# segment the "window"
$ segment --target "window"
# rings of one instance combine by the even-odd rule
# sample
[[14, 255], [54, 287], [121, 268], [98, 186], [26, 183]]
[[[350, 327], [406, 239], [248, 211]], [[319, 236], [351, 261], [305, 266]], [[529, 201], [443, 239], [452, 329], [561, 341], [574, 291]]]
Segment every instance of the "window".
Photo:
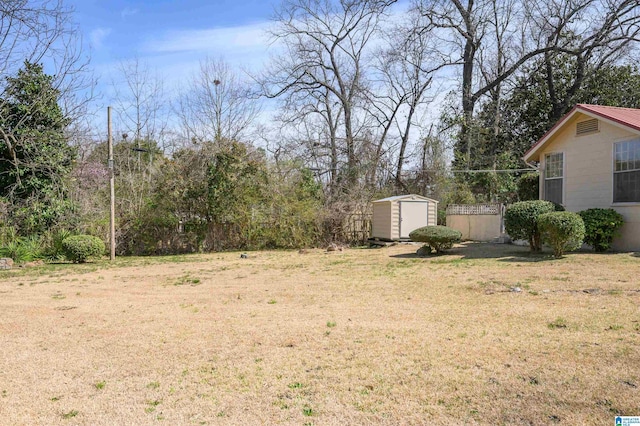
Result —
[[614, 144], [614, 185], [613, 202], [640, 202], [640, 139], [622, 142]]
[[563, 153], [545, 154], [545, 171], [544, 176], [545, 180], [544, 185], [544, 199], [561, 205], [563, 201]]

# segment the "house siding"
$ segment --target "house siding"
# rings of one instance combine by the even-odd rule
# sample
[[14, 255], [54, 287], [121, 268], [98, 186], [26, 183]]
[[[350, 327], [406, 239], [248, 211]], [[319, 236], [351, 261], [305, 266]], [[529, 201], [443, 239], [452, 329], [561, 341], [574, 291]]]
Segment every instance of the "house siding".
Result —
[[[564, 152], [564, 185], [563, 204], [566, 210], [576, 212], [592, 208], [613, 208], [624, 216], [625, 224], [621, 231], [621, 236], [614, 241], [614, 250], [640, 250], [640, 204], [618, 205], [613, 205], [613, 145], [617, 142], [638, 137], [637, 133], [632, 132], [621, 127], [610, 124], [604, 120], [600, 120], [599, 131], [581, 136], [576, 136], [576, 122], [591, 118], [583, 114], [577, 114], [558, 131], [540, 153], [541, 165], [541, 172], [544, 168], [544, 157], [546, 153]], [[540, 197], [544, 199], [544, 174], [542, 171], [540, 181]]]

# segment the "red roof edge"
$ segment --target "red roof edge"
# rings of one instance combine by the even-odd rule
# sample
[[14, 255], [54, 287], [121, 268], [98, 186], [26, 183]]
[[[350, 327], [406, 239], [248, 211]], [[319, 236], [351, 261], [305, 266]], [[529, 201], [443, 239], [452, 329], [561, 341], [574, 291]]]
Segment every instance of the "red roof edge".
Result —
[[599, 110], [598, 108], [605, 108], [625, 110], [627, 111], [631, 110], [640, 112], [640, 110], [630, 108], [612, 107], [601, 106], [597, 105], [583, 104], [579, 104], [575, 106], [581, 109], [587, 111], [606, 119], [613, 121], [626, 127], [631, 128], [635, 130], [640, 131], [640, 122], [634, 123], [622, 119], [613, 114], [608, 114], [604, 112]]
[[640, 131], [640, 119], [632, 121], [621, 117], [620, 114], [615, 114], [616, 111], [621, 112], [621, 110], [627, 112], [633, 111], [640, 115], [640, 110], [636, 109], [586, 104], [577, 104], [566, 114], [548, 131], [533, 145], [526, 151], [523, 157], [525, 161], [528, 156], [535, 151], [548, 140], [550, 136], [558, 130], [558, 128], [565, 124], [567, 120], [579, 110], [611, 121], [631, 129], [638, 131]]

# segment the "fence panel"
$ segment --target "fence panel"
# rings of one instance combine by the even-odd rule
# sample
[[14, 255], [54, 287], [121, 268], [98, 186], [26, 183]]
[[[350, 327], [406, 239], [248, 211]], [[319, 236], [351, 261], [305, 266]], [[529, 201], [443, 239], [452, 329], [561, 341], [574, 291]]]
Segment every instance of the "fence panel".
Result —
[[484, 241], [493, 241], [501, 237], [504, 232], [504, 208], [503, 204], [494, 203], [490, 204], [470, 204], [466, 205], [458, 204], [449, 205], [446, 210], [446, 222], [448, 226], [461, 232], [463, 240]]

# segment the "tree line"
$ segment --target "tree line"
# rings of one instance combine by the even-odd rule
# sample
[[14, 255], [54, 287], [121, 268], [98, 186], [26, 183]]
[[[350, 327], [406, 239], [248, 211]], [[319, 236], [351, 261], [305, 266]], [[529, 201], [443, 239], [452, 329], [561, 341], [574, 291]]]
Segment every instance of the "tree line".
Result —
[[[636, 68], [640, 27], [640, 6], [636, 0], [414, 0], [406, 4], [391, 0], [282, 0], [275, 10], [269, 32], [276, 52], [259, 72], [246, 73], [217, 58], [202, 58], [201, 65], [178, 94], [167, 94], [162, 77], [139, 59], [122, 62], [113, 79], [116, 131], [115, 150], [118, 251], [129, 255], [270, 247], [300, 247], [351, 239], [352, 217], [367, 217], [371, 200], [395, 194], [416, 193], [438, 199], [442, 207], [455, 202], [510, 202], [536, 197], [535, 184], [521, 158], [524, 152], [576, 103], [640, 107], [640, 74]], [[91, 120], [91, 97], [95, 82], [70, 9], [61, 1], [18, 0], [0, 5], [0, 61], [2, 68], [0, 95], [0, 243], [30, 237], [53, 240], [56, 232], [89, 233], [106, 239], [108, 222], [108, 178], [106, 142]]]

